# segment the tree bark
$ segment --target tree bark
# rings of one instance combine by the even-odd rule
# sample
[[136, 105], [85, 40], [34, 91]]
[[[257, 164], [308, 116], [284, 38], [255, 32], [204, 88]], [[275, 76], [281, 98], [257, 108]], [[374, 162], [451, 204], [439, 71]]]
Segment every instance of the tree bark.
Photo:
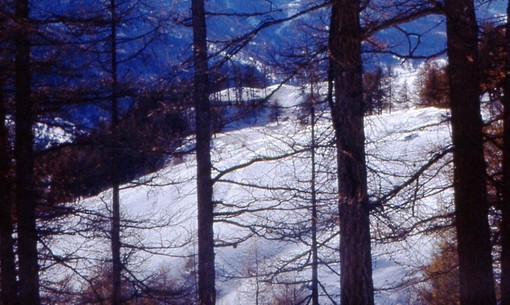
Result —
[[313, 83], [311, 86], [311, 98], [312, 102], [310, 119], [311, 121], [311, 198], [312, 211], [311, 220], [311, 231], [312, 243], [311, 247], [312, 255], [312, 267], [311, 290], [312, 294], [311, 299], [311, 305], [319, 305], [319, 289], [318, 266], [318, 249], [317, 230], [318, 216], [316, 178], [316, 145], [315, 130], [316, 126], [315, 105], [313, 89]]
[[13, 213], [12, 201], [12, 197], [10, 193], [11, 180], [9, 172], [10, 162], [10, 158], [7, 129], [5, 124], [6, 120], [6, 102], [3, 97], [3, 87], [0, 83], [0, 174], [1, 183], [0, 184], [0, 271], [0, 296], [1, 304], [6, 305], [14, 305], [18, 304], [16, 268], [14, 249], [13, 228], [13, 221], [12, 217]]
[[460, 296], [462, 305], [485, 305], [496, 304], [493, 274], [489, 227], [488, 222], [488, 205], [486, 185], [486, 169], [483, 153], [482, 122], [480, 113], [479, 90], [479, 75], [477, 43], [478, 30], [473, 1], [469, 0], [446, 0], [445, 5], [447, 20], [447, 52], [449, 60], [448, 75], [450, 92], [452, 133], [454, 168], [454, 192], [456, 224], [458, 248], [460, 285]]
[[111, 238], [112, 270], [112, 305], [120, 305], [122, 301], [122, 293], [121, 276], [123, 267], [121, 260], [120, 216], [120, 194], [118, 157], [118, 127], [119, 123], [118, 106], [117, 52], [117, 25], [116, 0], [110, 0], [111, 28], [110, 38], [111, 56], [111, 92], [112, 96], [111, 101], [111, 145], [110, 149], [112, 190]]
[[362, 91], [362, 72], [361, 45], [363, 36], [359, 21], [359, 1], [345, 0], [333, 0], [332, 9], [329, 46], [331, 66], [335, 89], [335, 100], [332, 107], [333, 121], [336, 138], [338, 173], [340, 235], [341, 305], [374, 305], [368, 199], [367, 190], [367, 176], [365, 158], [365, 140], [363, 120], [364, 109]]
[[210, 122], [210, 103], [208, 95], [208, 66], [206, 32], [206, 25], [204, 4], [204, 0], [192, 0], [193, 41], [194, 61], [194, 94], [196, 117], [196, 147], [197, 169], [197, 193], [198, 215], [198, 261], [199, 281], [198, 285], [199, 291], [199, 304], [204, 305], [214, 305], [216, 300], [215, 281], [215, 276], [213, 222], [213, 183], [211, 177], [211, 167], [210, 144], [211, 139]]
[[15, 99], [16, 105], [15, 124], [16, 128], [15, 137], [15, 154], [16, 164], [15, 169], [16, 179], [16, 208], [18, 224], [18, 248], [19, 270], [19, 303], [25, 305], [40, 305], [39, 288], [39, 274], [36, 221], [36, 205], [33, 190], [33, 173], [34, 169], [33, 142], [33, 133], [32, 129], [33, 117], [31, 98], [30, 46], [28, 33], [29, 29], [29, 5], [28, 0], [16, 0], [16, 17], [18, 27], [15, 32]]
[[[505, 46], [506, 46], [505, 65], [504, 94], [503, 105], [504, 103], [504, 119], [503, 142], [503, 201], [501, 207], [502, 214], [501, 233], [502, 242], [501, 246], [502, 250], [501, 257], [501, 305], [510, 305], [510, 21], [507, 20], [505, 37], [506, 41]], [[507, 5], [507, 16], [510, 16], [510, 0]]]

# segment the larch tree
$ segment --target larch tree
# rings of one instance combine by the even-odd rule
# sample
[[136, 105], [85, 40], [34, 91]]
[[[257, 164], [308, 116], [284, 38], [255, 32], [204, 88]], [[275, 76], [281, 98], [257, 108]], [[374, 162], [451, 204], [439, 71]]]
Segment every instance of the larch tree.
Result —
[[119, 172], [116, 146], [119, 121], [118, 107], [118, 96], [117, 51], [117, 8], [115, 0], [110, 0], [110, 8], [109, 6], [111, 20], [110, 25], [111, 78], [111, 125], [112, 147], [110, 148], [111, 160], [111, 180], [112, 184], [111, 229], [110, 235], [111, 240], [112, 268], [112, 305], [120, 305], [122, 301], [121, 280], [122, 271], [121, 250], [120, 225], [120, 191]]
[[[143, 163], [141, 152], [134, 157], [132, 152], [139, 148], [134, 148], [129, 140], [133, 140], [134, 135], [130, 138], [126, 137], [126, 115], [122, 110], [128, 103], [135, 104], [137, 99], [141, 99], [141, 91], [148, 88], [142, 76], [144, 71], [139, 71], [140, 63], [136, 61], [145, 56], [145, 52], [158, 35], [163, 23], [152, 10], [156, 10], [149, 1], [124, 1], [110, 0], [104, 3], [104, 14], [93, 8], [90, 13], [92, 22], [83, 24], [97, 31], [99, 65], [93, 68], [100, 70], [104, 69], [107, 76], [104, 95], [109, 113], [108, 138], [98, 140], [99, 152], [102, 145], [106, 145], [105, 159], [110, 162], [105, 173], [109, 180], [111, 187], [111, 195], [109, 239], [111, 254], [111, 301], [114, 305], [122, 304], [128, 296], [123, 295], [123, 284], [130, 274], [128, 267], [128, 255], [122, 251], [128, 242], [121, 238], [122, 232], [127, 226], [121, 215], [121, 202], [120, 198], [121, 184], [125, 183], [130, 180], [130, 175], [126, 169], [126, 160], [130, 158], [137, 158], [137, 162]], [[134, 76], [139, 82], [136, 89], [134, 83]], [[103, 28], [95, 26], [94, 21]], [[142, 228], [141, 224], [135, 226]]]
[[[501, 205], [502, 216], [501, 235], [502, 240], [501, 245], [501, 305], [510, 305], [510, 21], [507, 20], [505, 26], [506, 27], [505, 40], [506, 52], [505, 56], [504, 69], [505, 76], [503, 85], [504, 95], [503, 100], [504, 112], [503, 125], [504, 123], [503, 138], [503, 201]], [[507, 16], [509, 16], [510, 10], [510, 0], [507, 7]]]
[[196, 118], [196, 148], [197, 170], [197, 194], [198, 216], [198, 275], [199, 305], [212, 305], [216, 303], [214, 244], [213, 226], [214, 218], [213, 195], [213, 182], [211, 178], [211, 154], [210, 150], [211, 134], [210, 128], [211, 114], [210, 103], [208, 95], [208, 66], [207, 43], [206, 24], [204, 0], [192, 0], [192, 4], [193, 48], [194, 74], [193, 82], [194, 88], [194, 98]]
[[316, 151], [317, 146], [316, 131], [316, 125], [317, 121], [316, 116], [316, 105], [313, 94], [314, 89], [312, 84], [311, 93], [312, 102], [310, 114], [311, 134], [311, 145], [310, 149], [311, 155], [311, 210], [311, 239], [312, 243], [311, 248], [312, 254], [312, 258], [311, 297], [313, 305], [319, 305], [319, 279], [318, 268], [319, 264], [318, 247], [319, 247], [317, 238], [318, 228], [318, 218], [319, 220], [318, 211], [317, 188]]
[[[154, 8], [151, 1], [123, 1], [110, 0], [92, 4], [86, 1], [76, 1], [56, 8], [52, 6], [37, 10], [32, 6], [33, 16], [39, 15], [42, 21], [48, 19], [59, 44], [55, 46], [56, 53], [65, 55], [58, 58], [58, 66], [52, 80], [59, 78], [60, 84], [56, 87], [53, 80], [48, 87], [55, 96], [47, 94], [41, 98], [54, 103], [48, 107], [52, 112], [44, 115], [61, 115], [72, 120], [75, 116], [68, 111], [82, 111], [72, 127], [87, 129], [87, 134], [78, 133], [73, 142], [51, 149], [48, 153], [39, 155], [45, 168], [56, 167], [68, 167], [71, 162], [74, 168], [62, 169], [64, 176], [59, 178], [51, 169], [46, 176], [52, 185], [46, 190], [55, 190], [60, 186], [52, 187], [65, 179], [62, 184], [70, 183], [68, 190], [62, 188], [63, 197], [55, 198], [50, 212], [58, 210], [56, 204], [75, 200], [79, 196], [87, 196], [99, 190], [112, 188], [105, 212], [97, 215], [98, 220], [89, 227], [79, 227], [78, 230], [89, 230], [106, 238], [111, 251], [104, 251], [108, 268], [108, 285], [103, 285], [104, 295], [96, 295], [97, 299], [106, 299], [113, 304], [120, 304], [138, 296], [139, 291], [146, 288], [144, 279], [139, 279], [132, 270], [130, 263], [134, 255], [134, 249], [145, 251], [149, 246], [136, 244], [129, 233], [122, 234], [124, 230], [132, 232], [154, 226], [153, 222], [143, 219], [134, 220], [121, 218], [120, 186], [137, 177], [146, 167], [144, 156], [157, 154], [142, 139], [149, 135], [143, 130], [132, 131], [135, 118], [127, 116], [126, 105], [145, 104], [145, 99], [149, 100], [146, 95], [151, 89], [145, 81], [144, 67], [140, 63], [141, 59], [146, 60], [148, 46], [158, 37], [164, 21], [156, 17], [166, 17]], [[93, 258], [68, 256], [64, 259], [51, 253], [48, 257], [57, 261], [44, 272], [50, 273], [52, 267], [68, 269], [85, 279], [96, 276], [68, 264], [72, 259], [91, 262]], [[73, 213], [70, 217], [85, 217], [87, 211], [73, 201], [67, 209]], [[101, 126], [93, 122], [92, 130], [82, 126], [83, 119], [96, 119], [108, 122]], [[69, 230], [56, 233], [46, 231], [56, 240], [55, 235], [75, 234]], [[48, 290], [50, 296], [56, 289], [42, 285], [41, 294]], [[50, 249], [55, 244], [42, 239], [41, 244]], [[37, 81], [44, 82], [46, 75], [38, 76], [34, 74], [35, 85]], [[147, 114], [132, 106], [130, 111], [138, 111], [139, 118]], [[176, 126], [183, 121], [178, 118], [171, 123]], [[92, 106], [94, 111], [84, 110], [83, 106]], [[152, 134], [155, 143], [157, 135]], [[138, 82], [135, 90], [135, 77]], [[37, 99], [39, 108], [42, 102]], [[151, 115], [152, 122], [157, 120]], [[127, 288], [128, 281], [132, 286]]]
[[16, 208], [18, 235], [18, 247], [17, 251], [19, 264], [19, 303], [26, 305], [40, 305], [39, 286], [39, 268], [37, 244], [36, 213], [36, 205], [33, 190], [34, 161], [33, 144], [34, 135], [32, 130], [33, 120], [33, 107], [31, 97], [31, 88], [30, 45], [29, 34], [30, 30], [29, 11], [29, 0], [17, 0], [15, 8], [16, 25], [15, 36], [15, 124], [15, 144], [14, 153], [16, 162], [15, 169]]
[[[12, 175], [11, 171], [12, 163], [12, 150], [10, 145], [7, 120], [8, 106], [8, 98], [5, 92], [5, 84], [9, 81], [6, 75], [0, 76], [0, 180], [0, 271], [0, 302], [5, 305], [17, 305], [17, 293], [16, 264], [14, 250], [14, 240], [13, 236], [14, 232], [13, 221], [13, 199], [11, 191], [12, 185]], [[2, 70], [7, 71], [13, 67], [9, 64], [10, 55], [8, 50], [10, 43], [9, 37], [10, 30], [0, 31], [0, 41], [2, 48], [0, 51], [1, 56], [0, 63]], [[6, 16], [0, 16], [0, 24], [6, 30], [8, 21]]]
[[360, 24], [360, 1], [340, 0], [333, 0], [332, 5], [331, 21], [329, 37], [329, 46], [331, 77], [334, 83], [334, 100], [330, 99], [335, 135], [335, 141], [337, 152], [338, 197], [340, 232], [340, 239], [341, 305], [370, 305], [374, 304], [369, 216], [369, 206], [367, 188], [367, 175], [365, 155], [365, 140], [363, 120], [364, 112], [363, 99], [361, 47], [363, 36]]
[[486, 169], [483, 153], [482, 122], [480, 110], [480, 80], [478, 62], [478, 28], [473, 0], [446, 0], [445, 5], [447, 31], [448, 77], [450, 98], [454, 170], [454, 194], [459, 266], [460, 290], [461, 305], [484, 305], [496, 304], [492, 263], [489, 225], [488, 220], [488, 205], [486, 183]]
[[2, 85], [0, 82], [0, 175], [1, 180], [0, 186], [0, 280], [0, 300], [3, 305], [13, 305], [17, 304], [17, 292], [16, 265], [14, 252], [13, 223], [13, 213], [12, 196], [10, 196], [10, 187], [12, 183], [9, 171], [11, 164], [11, 157], [10, 147], [8, 139], [6, 101], [3, 91]]
[[[317, 185], [316, 151], [317, 147], [316, 128], [317, 119], [316, 114], [317, 101], [319, 98], [315, 95], [319, 95], [319, 90], [315, 88], [318, 82], [314, 77], [314, 71], [310, 71], [309, 75], [311, 76], [310, 85], [310, 125], [311, 129], [310, 140], [311, 140], [310, 147], [311, 179], [310, 181], [311, 203], [311, 244], [312, 260], [311, 264], [312, 269], [311, 284], [311, 305], [319, 305], [319, 277], [318, 268], [319, 264], [318, 249], [318, 241], [317, 237], [318, 229], [318, 222], [319, 218], [318, 214]], [[308, 66], [313, 66], [310, 62]]]

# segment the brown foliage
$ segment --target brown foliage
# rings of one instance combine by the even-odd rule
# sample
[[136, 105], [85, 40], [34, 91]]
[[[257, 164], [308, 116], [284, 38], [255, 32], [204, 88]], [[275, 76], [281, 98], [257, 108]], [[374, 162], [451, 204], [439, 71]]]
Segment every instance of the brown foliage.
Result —
[[504, 72], [504, 66], [506, 53], [505, 50], [505, 34], [503, 28], [494, 26], [494, 24], [486, 23], [481, 26], [481, 36], [479, 46], [480, 69], [481, 73], [481, 88], [483, 93], [488, 93], [492, 100], [501, 99], [502, 95], [502, 90], [505, 73]]
[[425, 277], [429, 285], [418, 292], [420, 303], [430, 305], [456, 305], [460, 304], [459, 287], [459, 281], [457, 250], [451, 236], [443, 236], [438, 245], [438, 250], [430, 263], [423, 271]]
[[432, 106], [442, 108], [449, 108], [448, 85], [447, 72], [446, 67], [441, 67], [436, 63], [427, 63], [423, 71], [423, 82], [419, 92], [420, 104], [424, 106]]
[[[188, 305], [195, 304], [195, 288], [192, 282], [188, 277], [193, 277], [193, 274], [175, 272], [169, 268], [161, 268], [148, 278], [141, 281], [131, 279], [123, 278], [122, 285], [122, 304], [129, 305]], [[77, 293], [77, 298], [76, 303], [81, 304], [109, 305], [111, 301], [112, 286], [111, 275], [111, 269], [106, 265], [101, 265], [96, 271], [96, 276], [90, 280], [89, 285], [82, 291]]]

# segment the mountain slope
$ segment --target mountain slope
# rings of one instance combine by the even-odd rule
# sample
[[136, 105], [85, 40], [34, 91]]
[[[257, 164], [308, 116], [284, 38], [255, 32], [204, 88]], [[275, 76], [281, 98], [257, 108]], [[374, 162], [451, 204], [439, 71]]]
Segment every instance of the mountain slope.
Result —
[[[219, 304], [253, 304], [253, 299], [270, 300], [285, 296], [298, 298], [307, 294], [306, 282], [310, 276], [309, 248], [310, 240], [310, 125], [303, 124], [296, 116], [304, 110], [297, 106], [306, 98], [299, 87], [285, 86], [274, 94], [272, 102], [285, 106], [285, 113], [277, 120], [262, 126], [248, 127], [217, 134], [213, 142], [214, 175], [217, 180], [214, 192], [218, 222], [215, 226]], [[415, 279], [415, 268], [427, 262], [434, 240], [421, 231], [446, 219], [428, 220], [431, 216], [442, 215], [449, 211], [448, 155], [429, 166], [425, 166], [448, 146], [449, 126], [445, 123], [446, 111], [432, 108], [414, 108], [366, 118], [370, 194], [374, 204], [372, 216], [374, 243], [374, 279], [378, 304], [408, 304], [411, 288], [390, 289], [401, 282]], [[192, 154], [173, 161], [165, 169], [122, 188], [121, 202], [124, 225], [123, 238], [126, 263], [138, 278], [146, 278], [163, 265], [172, 269], [175, 278], [191, 273], [189, 263], [196, 251], [195, 159]], [[80, 212], [71, 219], [66, 218], [56, 225], [64, 232], [74, 232], [66, 236], [55, 237], [50, 244], [55, 256], [69, 258], [75, 271], [56, 265], [49, 268], [45, 275], [70, 275], [76, 283], [86, 284], [83, 278], [94, 277], [95, 266], [108, 259], [108, 223], [109, 191], [95, 197], [86, 199], [72, 205]], [[336, 185], [334, 169], [334, 150], [330, 145], [333, 134], [326, 111], [321, 116], [316, 127], [322, 145], [317, 151], [320, 245], [319, 255], [322, 262], [319, 273], [321, 283], [331, 298], [335, 299], [339, 291], [338, 266], [338, 235], [336, 223]], [[417, 170], [424, 171], [418, 180], [411, 179]], [[324, 291], [321, 298], [325, 305], [330, 303]]]

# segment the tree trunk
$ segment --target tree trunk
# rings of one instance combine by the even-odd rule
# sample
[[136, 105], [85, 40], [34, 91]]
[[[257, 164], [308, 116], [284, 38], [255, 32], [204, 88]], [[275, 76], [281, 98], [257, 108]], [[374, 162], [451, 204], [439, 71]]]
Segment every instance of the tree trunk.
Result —
[[11, 178], [9, 172], [10, 158], [7, 129], [5, 124], [6, 120], [6, 102], [3, 97], [3, 88], [0, 83], [0, 176], [1, 181], [0, 186], [0, 271], [0, 301], [2, 305], [14, 305], [18, 304], [16, 270], [14, 249], [12, 209], [12, 197], [10, 193]]
[[119, 153], [118, 146], [118, 126], [119, 122], [118, 113], [118, 91], [117, 68], [117, 37], [116, 33], [117, 25], [116, 3], [115, 0], [110, 0], [111, 28], [110, 46], [111, 48], [111, 92], [112, 96], [111, 101], [111, 145], [110, 149], [112, 190], [112, 205], [111, 228], [112, 274], [112, 305], [120, 305], [122, 301], [122, 297], [121, 276], [122, 272], [121, 251], [120, 226], [119, 171], [118, 161], [117, 157]]
[[485, 305], [496, 304], [494, 285], [488, 216], [488, 205], [486, 185], [486, 168], [483, 155], [482, 122], [480, 112], [479, 91], [479, 76], [477, 42], [478, 29], [472, 0], [447, 0], [445, 4], [447, 20], [447, 43], [449, 60], [448, 73], [450, 93], [452, 134], [454, 166], [454, 193], [457, 237], [458, 247], [461, 305]]
[[316, 147], [315, 130], [316, 126], [315, 105], [313, 89], [313, 84], [311, 84], [311, 98], [312, 102], [310, 119], [311, 127], [311, 202], [312, 206], [311, 225], [312, 243], [311, 247], [312, 255], [312, 271], [311, 288], [312, 292], [311, 301], [312, 305], [319, 305], [319, 290], [318, 267], [318, 251], [317, 228], [318, 218], [317, 199], [316, 176]]
[[33, 173], [34, 169], [33, 144], [33, 135], [32, 128], [33, 118], [31, 98], [30, 46], [28, 37], [29, 23], [29, 7], [28, 0], [16, 0], [16, 16], [18, 28], [15, 33], [15, 99], [16, 105], [15, 124], [16, 128], [15, 137], [15, 153], [16, 165], [15, 169], [16, 179], [16, 206], [18, 225], [18, 248], [19, 270], [19, 299], [21, 305], [40, 305], [39, 288], [39, 272], [37, 244], [36, 217], [36, 207], [33, 189]]
[[[501, 207], [502, 215], [501, 234], [502, 238], [501, 269], [501, 305], [510, 305], [510, 21], [507, 20], [506, 27], [506, 47], [504, 91], [504, 120], [503, 143], [503, 202]], [[507, 16], [510, 16], [510, 0], [507, 7]]]
[[332, 107], [333, 121], [336, 138], [338, 173], [340, 241], [341, 295], [341, 305], [374, 305], [368, 199], [367, 190], [367, 179], [364, 148], [365, 140], [363, 120], [362, 71], [361, 51], [362, 33], [359, 22], [359, 1], [345, 0], [334, 0], [332, 6], [329, 48], [332, 73], [335, 89], [335, 100]]
[[211, 175], [211, 167], [210, 144], [211, 139], [210, 122], [210, 104], [208, 96], [208, 61], [207, 56], [206, 25], [204, 5], [204, 0], [192, 0], [193, 39], [194, 59], [194, 94], [196, 117], [196, 147], [197, 169], [197, 193], [198, 215], [198, 238], [199, 304], [202, 305], [210, 305], [215, 304], [216, 297], [215, 284], [214, 244], [213, 227], [213, 203], [212, 199], [213, 191]]

